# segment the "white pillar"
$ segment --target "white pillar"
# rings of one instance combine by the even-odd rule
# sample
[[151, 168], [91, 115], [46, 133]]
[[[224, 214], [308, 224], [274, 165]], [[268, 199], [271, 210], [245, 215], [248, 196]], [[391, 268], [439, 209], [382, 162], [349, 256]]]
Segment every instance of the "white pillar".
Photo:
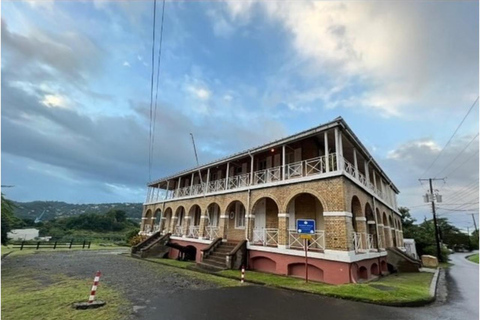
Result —
[[181, 177], [179, 177], [178, 180], [177, 193], [177, 197], [179, 195], [179, 191], [181, 182]]
[[284, 144], [282, 147], [282, 180], [285, 180], [285, 172], [286, 166], [285, 168], [286, 162], [286, 148]]
[[366, 161], [364, 164], [365, 171], [365, 175], [367, 183], [367, 188], [368, 186], [368, 182], [370, 181], [369, 178], [369, 171], [368, 164]]
[[254, 157], [253, 155], [249, 155], [251, 156], [251, 166], [250, 179], [250, 183], [248, 184], [252, 185], [253, 183], [253, 175], [254, 171], [253, 173], [254, 167]]
[[226, 176], [225, 185], [225, 189], [228, 189], [229, 179], [229, 162], [227, 162]]
[[168, 196], [169, 188], [169, 181], [168, 179], [167, 184], [165, 196], [165, 199], [163, 200], [166, 200]]
[[357, 149], [353, 148], [354, 163], [355, 171], [355, 176], [358, 180], [359, 175], [358, 174], [358, 168], [357, 157], [356, 150]]
[[191, 178], [190, 192], [190, 196], [191, 195], [193, 191], [194, 179], [194, 173], [193, 171]]
[[340, 150], [339, 136], [338, 127], [336, 127], [334, 128], [335, 144], [335, 149], [337, 161], [337, 168], [335, 168], [335, 170], [339, 170], [341, 169], [339, 165], [340, 154], [339, 150]]
[[208, 168], [207, 171], [207, 176], [205, 189], [205, 193], [207, 193], [209, 188], [210, 176], [210, 168]]
[[326, 131], [324, 132], [324, 136], [325, 154], [326, 168], [326, 172], [328, 172], [330, 171], [329, 160], [329, 156], [328, 139], [328, 132]]
[[375, 170], [373, 170], [373, 184], [375, 189], [377, 189], [376, 177]]

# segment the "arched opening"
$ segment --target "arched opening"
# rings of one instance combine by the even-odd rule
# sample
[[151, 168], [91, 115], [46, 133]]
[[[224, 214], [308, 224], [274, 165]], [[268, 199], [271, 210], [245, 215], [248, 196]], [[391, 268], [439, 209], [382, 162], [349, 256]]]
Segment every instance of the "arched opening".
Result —
[[189, 221], [186, 222], [189, 224], [188, 229], [188, 234], [187, 236], [191, 238], [198, 238], [199, 236], [199, 229], [201, 217], [201, 208], [197, 205], [193, 205], [189, 211]]
[[171, 231], [172, 214], [172, 210], [171, 208], [167, 208], [165, 211], [164, 215], [165, 219], [164, 226], [162, 232], [165, 234]]
[[253, 213], [255, 216], [253, 234], [253, 243], [258, 245], [277, 246], [278, 244], [278, 207], [275, 201], [270, 198], [266, 197], [260, 199], [254, 204], [253, 209]]
[[362, 266], [361, 266], [358, 271], [358, 278], [362, 280], [368, 280], [368, 271], [366, 267]]
[[382, 260], [380, 264], [381, 264], [381, 268], [382, 272], [384, 272], [388, 271], [388, 267], [386, 261]]
[[160, 231], [161, 225], [162, 219], [161, 221], [162, 216], [161, 209], [157, 209], [154, 214], [152, 220], [153, 232], [157, 232]]
[[390, 231], [391, 235], [392, 243], [393, 241], [392, 246], [397, 247], [396, 231], [396, 227], [393, 220], [391, 216], [389, 216], [389, 224], [391, 227]]
[[359, 200], [357, 196], [353, 196], [352, 199], [351, 203], [352, 221], [352, 225], [354, 232], [358, 232], [356, 218], [359, 217], [363, 217], [361, 205]]
[[174, 232], [172, 233], [176, 236], [182, 236], [183, 234], [183, 230], [182, 228], [184, 221], [185, 210], [183, 206], [179, 206], [181, 207], [177, 208], [175, 215], [177, 217], [177, 221]]
[[148, 209], [145, 215], [144, 220], [143, 231], [148, 233], [152, 231], [152, 211], [149, 209]]
[[[305, 264], [303, 263], [293, 263], [288, 265], [288, 275], [291, 276], [295, 277], [304, 278], [305, 276]], [[309, 279], [316, 281], [323, 281], [324, 277], [324, 275], [323, 270], [313, 265], [309, 264], [308, 265], [308, 271]]]
[[245, 223], [246, 225], [245, 216], [246, 212], [245, 207], [242, 202], [236, 201], [231, 202], [227, 208], [228, 220], [227, 225], [226, 223], [227, 228], [226, 232], [228, 240], [239, 241], [245, 239]]
[[367, 232], [368, 230], [367, 240], [368, 248], [378, 248], [377, 233], [377, 231], [375, 219], [373, 212], [369, 203], [366, 203], [365, 208], [365, 214], [367, 222]]
[[259, 271], [273, 273], [277, 272], [276, 271], [276, 262], [273, 260], [269, 258], [259, 256], [261, 257], [256, 257], [252, 258], [252, 269]]
[[387, 248], [391, 246], [390, 242], [389, 231], [390, 231], [388, 222], [387, 217], [385, 212], [383, 212], [383, 216], [384, 232], [384, 239], [385, 241], [384, 245], [386, 249]]
[[288, 243], [290, 248], [301, 249], [304, 247], [304, 240], [301, 239], [296, 228], [296, 221], [299, 219], [310, 219], [315, 220], [315, 233], [309, 241], [309, 250], [325, 250], [325, 238], [324, 234], [325, 226], [323, 213], [324, 209], [322, 204], [317, 197], [309, 193], [300, 193], [290, 200], [287, 206], [287, 210], [289, 214], [289, 228]]
[[211, 240], [216, 238], [219, 237], [219, 228], [218, 228], [220, 217], [220, 208], [218, 204], [216, 203], [211, 203], [207, 208], [207, 220], [205, 229], [206, 235], [205, 233], [206, 238]]
[[371, 274], [374, 275], [379, 275], [379, 268], [377, 264], [375, 263], [373, 263], [371, 267]]

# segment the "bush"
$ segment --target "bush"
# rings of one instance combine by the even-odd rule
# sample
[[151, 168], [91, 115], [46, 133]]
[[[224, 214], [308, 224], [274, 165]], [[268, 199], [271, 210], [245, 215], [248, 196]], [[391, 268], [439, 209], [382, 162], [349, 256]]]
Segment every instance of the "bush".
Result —
[[134, 246], [138, 244], [148, 238], [147, 236], [141, 235], [137, 235], [133, 237], [129, 240], [129, 242], [130, 246]]
[[130, 240], [134, 237], [138, 235], [140, 231], [139, 229], [134, 229], [132, 230], [127, 233], [126, 234], [126, 243], [130, 243]]

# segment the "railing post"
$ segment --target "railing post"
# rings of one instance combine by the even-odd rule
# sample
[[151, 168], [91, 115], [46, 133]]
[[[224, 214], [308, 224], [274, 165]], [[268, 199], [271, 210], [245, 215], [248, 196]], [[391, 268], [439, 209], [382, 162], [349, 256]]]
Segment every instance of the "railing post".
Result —
[[57, 245], [57, 241], [55, 241], [53, 249], [55, 250]]
[[23, 248], [25, 241], [22, 241], [21, 245], [20, 250], [23, 250]]
[[37, 245], [36, 250], [38, 250], [40, 246], [40, 242], [41, 241], [37, 242]]
[[73, 248], [72, 247], [73, 241], [73, 238], [70, 243], [69, 249]]

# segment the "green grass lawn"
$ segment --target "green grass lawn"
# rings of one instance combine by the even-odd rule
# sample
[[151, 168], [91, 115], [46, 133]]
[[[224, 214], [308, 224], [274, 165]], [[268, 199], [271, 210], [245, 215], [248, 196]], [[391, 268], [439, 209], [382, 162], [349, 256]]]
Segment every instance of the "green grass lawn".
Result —
[[479, 262], [479, 255], [478, 253], [470, 256], [468, 256], [468, 260], [469, 260], [478, 264]]
[[54, 279], [44, 274], [39, 275], [35, 270], [2, 270], [2, 285], [1, 290], [2, 296], [1, 319], [47, 319], [51, 320], [76, 319], [83, 320], [94, 319], [99, 320], [120, 319], [128, 314], [130, 308], [129, 303], [119, 293], [102, 283], [96, 295], [97, 300], [108, 301], [105, 306], [97, 309], [83, 310], [75, 310], [71, 305], [75, 302], [87, 301], [89, 296], [92, 283], [92, 279], [79, 280], [56, 274]]
[[[433, 274], [424, 272], [420, 273], [405, 273], [393, 274], [375, 281], [363, 284], [355, 284], [333, 285], [315, 282], [309, 282], [308, 284], [302, 279], [246, 270], [245, 280], [257, 283], [288, 289], [292, 289], [317, 294], [368, 302], [381, 304], [398, 305], [406, 303], [412, 303], [431, 300], [429, 289]], [[193, 265], [195, 263], [164, 259], [146, 259], [149, 260], [183, 269]], [[238, 284], [241, 274], [239, 270], [225, 270], [217, 273], [214, 276], [226, 277], [234, 279]]]
[[10, 255], [17, 256], [23, 255], [34, 254], [40, 252], [54, 252], [67, 251], [90, 250], [108, 250], [124, 248], [128, 248], [128, 247], [112, 245], [108, 246], [96, 244], [91, 244], [90, 249], [86, 248], [76, 247], [71, 248], [73, 249], [63, 248], [54, 249], [50, 248], [41, 248], [38, 250], [34, 249], [25, 249], [21, 250], [17, 248], [14, 249], [12, 246], [3, 246], [2, 244], [1, 251], [2, 255], [11, 251]]

